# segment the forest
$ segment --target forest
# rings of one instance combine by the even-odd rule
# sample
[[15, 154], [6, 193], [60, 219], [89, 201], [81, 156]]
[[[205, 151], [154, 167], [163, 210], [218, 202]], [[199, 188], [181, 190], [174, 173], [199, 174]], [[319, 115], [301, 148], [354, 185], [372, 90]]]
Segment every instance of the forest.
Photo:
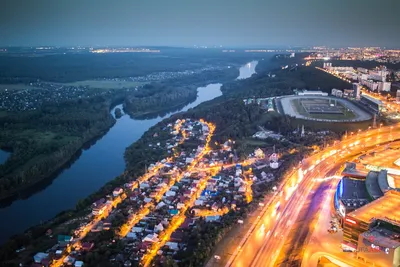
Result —
[[132, 77], [143, 76], [157, 72], [171, 72], [198, 69], [207, 66], [226, 66], [230, 64], [243, 64], [256, 57], [248, 53], [222, 53], [221, 50], [211, 49], [204, 50], [194, 49], [162, 49], [160, 53], [149, 54], [145, 53], [117, 53], [95, 54], [90, 53], [70, 54], [58, 54], [42, 56], [22, 56], [0, 55], [0, 84], [19, 83], [29, 83], [39, 81], [60, 82], [64, 83], [78, 81], [95, 79]]
[[[125, 156], [127, 170], [122, 174], [102, 187], [101, 189], [79, 202], [73, 212], [64, 213], [42, 227], [35, 227], [28, 232], [15, 237], [4, 246], [0, 253], [0, 260], [11, 256], [18, 247], [32, 242], [32, 231], [37, 237], [48, 228], [67, 220], [87, 207], [94, 201], [109, 193], [117, 186], [123, 185], [127, 181], [136, 178], [144, 173], [146, 167], [153, 163], [166, 157], [166, 152], [150, 149], [148, 144], [154, 141], [154, 133], [160, 134], [168, 123], [180, 118], [204, 119], [215, 123], [217, 127], [212, 143], [225, 141], [230, 138], [236, 140], [238, 145], [237, 150], [239, 156], [245, 156], [255, 146], [249, 146], [247, 140], [256, 131], [259, 125], [271, 130], [287, 135], [291, 135], [295, 128], [292, 118], [275, 113], [267, 113], [257, 105], [244, 105], [243, 98], [258, 96], [264, 97], [291, 94], [295, 88], [301, 89], [305, 88], [327, 90], [332, 87], [341, 88], [347, 86], [329, 75], [311, 68], [301, 67], [296, 71], [291, 72], [277, 68], [282, 62], [261, 62], [257, 70], [258, 74], [248, 79], [225, 83], [221, 88], [223, 95], [211, 101], [206, 102], [184, 113], [179, 113], [157, 124], [151, 128], [136, 142], [126, 149]], [[61, 152], [54, 148], [62, 142], [83, 142], [82, 137], [76, 136], [84, 129], [93, 129], [88, 131], [87, 136], [106, 128], [114, 122], [109, 113], [110, 102], [105, 99], [97, 99], [97, 104], [92, 105], [85, 102], [74, 102], [59, 111], [54, 107], [49, 107], [43, 110], [12, 119], [8, 121], [1, 121], [2, 129], [10, 129], [7, 134], [1, 135], [1, 140], [9, 140], [5, 144], [16, 152], [25, 149], [29, 155], [51, 152], [62, 156]], [[192, 239], [191, 248], [199, 253], [184, 253], [179, 256], [187, 266], [196, 266], [205, 261], [209, 255], [212, 245], [232, 226], [232, 222], [241, 216], [245, 216], [246, 210], [239, 214], [229, 214], [225, 216], [221, 227], [210, 224], [203, 224], [191, 234]], [[44, 132], [50, 131], [51, 135], [47, 138], [44, 146], [39, 142], [45, 142], [38, 137], [32, 139], [33, 144], [26, 144], [26, 140], [14, 143], [10, 141], [12, 135], [19, 129], [33, 127], [37, 131], [35, 127], [39, 128], [41, 132], [36, 136], [45, 136]], [[150, 93], [157, 88], [163, 88], [168, 91], [168, 85], [152, 84], [141, 97], [145, 104], [141, 107], [145, 110], [150, 106], [156, 104], [150, 100], [155, 93]], [[284, 170], [291, 168], [307, 153], [308, 149], [300, 147], [299, 153], [291, 155], [285, 162], [280, 175], [284, 175]], [[23, 182], [22, 175], [14, 176], [11, 170], [0, 170], [11, 178], [9, 184], [2, 184], [3, 189]], [[309, 136], [307, 140], [296, 140], [297, 144], [302, 143], [309, 145], [316, 141], [313, 136]], [[291, 144], [287, 142], [279, 144], [283, 149]], [[122, 99], [125, 97], [117, 94], [112, 99]], [[276, 74], [275, 79], [268, 76], [269, 72]], [[41, 122], [34, 126], [33, 119]], [[163, 102], [168, 103], [169, 99], [165, 97]], [[177, 92], [174, 97], [181, 98]], [[31, 171], [28, 164], [26, 170]], [[43, 170], [50, 165], [44, 165]]]
[[79, 152], [83, 145], [106, 132], [113, 125], [115, 121], [109, 112], [110, 106], [121, 101], [126, 96], [124, 91], [115, 90], [104, 96], [97, 96], [83, 100], [68, 101], [60, 105], [48, 104], [37, 110], [20, 112], [2, 112], [0, 118], [0, 146], [13, 152], [5, 164], [0, 165], [0, 199], [8, 197], [42, 180], [50, 177], [71, 159], [75, 153]]
[[197, 88], [212, 83], [222, 83], [233, 80], [240, 74], [236, 66], [231, 68], [225, 68], [221, 70], [207, 70], [200, 73], [180, 78], [170, 79], [145, 85], [139, 89], [139, 91], [129, 94], [124, 101], [124, 107], [125, 111], [135, 118], [153, 114], [154, 115], [161, 115], [162, 112], [173, 110], [185, 105], [196, 100], [197, 94]]

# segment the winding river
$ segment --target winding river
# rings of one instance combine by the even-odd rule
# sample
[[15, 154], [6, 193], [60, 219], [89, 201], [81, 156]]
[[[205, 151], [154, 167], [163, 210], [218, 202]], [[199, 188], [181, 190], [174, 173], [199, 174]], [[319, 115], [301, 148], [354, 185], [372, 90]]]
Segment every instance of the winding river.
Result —
[[[67, 169], [63, 171], [49, 184], [34, 194], [29, 196], [25, 199], [18, 199], [8, 206], [0, 209], [0, 218], [2, 218], [2, 226], [0, 229], [0, 243], [3, 243], [7, 238], [43, 221], [48, 220], [64, 210], [73, 208], [79, 200], [84, 198], [97, 190], [107, 182], [122, 173], [125, 169], [124, 154], [125, 148], [137, 140], [151, 127], [162, 120], [178, 112], [185, 111], [196, 106], [201, 103], [216, 98], [222, 94], [220, 89], [223, 84], [210, 84], [204, 87], [199, 87], [197, 99], [180, 110], [155, 119], [139, 120], [132, 119], [126, 115], [122, 116], [110, 130], [104, 136], [88, 149], [83, 151], [79, 158]], [[255, 68], [258, 62], [254, 60], [240, 68], [240, 76], [236, 79], [244, 79], [248, 78], [255, 73]], [[114, 109], [110, 113], [114, 115]]]

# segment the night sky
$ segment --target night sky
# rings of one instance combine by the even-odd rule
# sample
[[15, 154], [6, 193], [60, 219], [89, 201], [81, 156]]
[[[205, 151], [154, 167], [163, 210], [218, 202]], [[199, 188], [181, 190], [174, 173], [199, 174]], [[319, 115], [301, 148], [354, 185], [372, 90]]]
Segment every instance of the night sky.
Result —
[[0, 46], [75, 45], [97, 45], [101, 46], [112, 45], [138, 46], [151, 45], [184, 46], [203, 45], [242, 46], [317, 45], [340, 46], [377, 46], [400, 47], [400, 0], [239, 0], [109, 0], [105, 1], [73, 0], [0, 0]]

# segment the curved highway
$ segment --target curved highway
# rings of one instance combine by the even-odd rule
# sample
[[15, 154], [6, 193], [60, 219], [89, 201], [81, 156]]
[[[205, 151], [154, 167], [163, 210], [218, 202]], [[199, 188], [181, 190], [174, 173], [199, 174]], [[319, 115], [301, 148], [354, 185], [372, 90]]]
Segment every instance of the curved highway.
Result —
[[348, 159], [366, 152], [386, 143], [400, 139], [400, 125], [396, 125], [369, 130], [362, 132], [360, 131], [356, 134], [345, 136], [342, 141], [336, 143], [316, 153], [303, 161], [298, 171], [295, 171], [282, 182], [277, 193], [273, 198], [265, 212], [260, 218], [254, 231], [248, 235], [244, 242], [231, 257], [226, 266], [274, 266], [282, 248], [289, 236], [288, 235], [295, 223], [300, 212], [305, 204], [306, 201], [318, 186], [323, 177], [333, 176]]

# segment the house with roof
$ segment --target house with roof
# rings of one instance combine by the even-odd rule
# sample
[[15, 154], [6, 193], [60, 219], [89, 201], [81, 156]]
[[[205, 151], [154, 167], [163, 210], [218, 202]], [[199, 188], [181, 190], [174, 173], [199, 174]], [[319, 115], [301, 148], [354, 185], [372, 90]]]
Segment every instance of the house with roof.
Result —
[[186, 217], [186, 218], [179, 228], [182, 229], [187, 229], [195, 224], [195, 220], [194, 220], [191, 218]]
[[183, 239], [185, 235], [183, 231], [181, 231], [177, 230], [173, 232], [170, 237], [170, 242], [182, 242]]
[[100, 205], [105, 203], [106, 201], [106, 199], [104, 198], [102, 198], [92, 203], [92, 207], [96, 207]]
[[101, 204], [97, 206], [92, 209], [92, 213], [95, 217], [96, 216], [103, 214], [106, 211], [107, 207], [107, 205], [105, 204]]
[[113, 196], [116, 197], [121, 194], [123, 193], [123, 189], [119, 187], [118, 187], [114, 189], [113, 192]]
[[143, 229], [145, 228], [141, 227], [134, 226], [133, 228], [132, 226], [131, 232], [134, 233], [141, 233], [145, 230]]
[[171, 250], [178, 251], [179, 249], [179, 243], [175, 242], [166, 242], [165, 246], [166, 246]]
[[44, 259], [48, 258], [49, 254], [48, 253], [38, 252], [40, 253], [36, 253], [33, 257], [35, 263], [41, 263], [43, 259]]
[[147, 197], [145, 197], [144, 200], [145, 203], [148, 203], [152, 201], [154, 199]]
[[81, 246], [82, 250], [85, 251], [89, 251], [94, 247], [94, 243], [88, 242], [83, 242]]
[[72, 241], [73, 239], [73, 237], [68, 235], [58, 235], [57, 239], [59, 243], [63, 242], [68, 243]]
[[168, 210], [168, 211], [171, 216], [174, 216], [178, 214], [179, 212], [179, 210], [175, 209], [172, 209]]
[[138, 240], [138, 236], [137, 233], [129, 232], [126, 237], [129, 239], [136, 240]]
[[67, 265], [71, 265], [74, 264], [75, 260], [75, 258], [71, 256], [67, 256], [63, 261], [63, 263]]
[[166, 192], [165, 195], [165, 196], [169, 197], [170, 196], [174, 196], [177, 194], [175, 193], [177, 192], [173, 191], [170, 190]]
[[176, 206], [176, 208], [180, 210], [181, 209], [185, 207], [185, 204], [181, 202], [178, 202]]
[[166, 204], [162, 201], [161, 201], [157, 204], [156, 209], [156, 210], [161, 208], [165, 206]]
[[154, 232], [158, 233], [164, 230], [164, 228], [162, 224], [161, 223], [161, 222], [154, 227]]
[[143, 240], [143, 242], [150, 242], [152, 243], [157, 242], [159, 241], [158, 234], [154, 233], [150, 234], [148, 234]]
[[212, 215], [214, 216], [206, 216], [205, 219], [206, 222], [215, 222], [219, 221], [221, 216], [217, 215]]
[[141, 189], [145, 189], [150, 187], [149, 183], [145, 182], [141, 183], [140, 182], [139, 188]]

